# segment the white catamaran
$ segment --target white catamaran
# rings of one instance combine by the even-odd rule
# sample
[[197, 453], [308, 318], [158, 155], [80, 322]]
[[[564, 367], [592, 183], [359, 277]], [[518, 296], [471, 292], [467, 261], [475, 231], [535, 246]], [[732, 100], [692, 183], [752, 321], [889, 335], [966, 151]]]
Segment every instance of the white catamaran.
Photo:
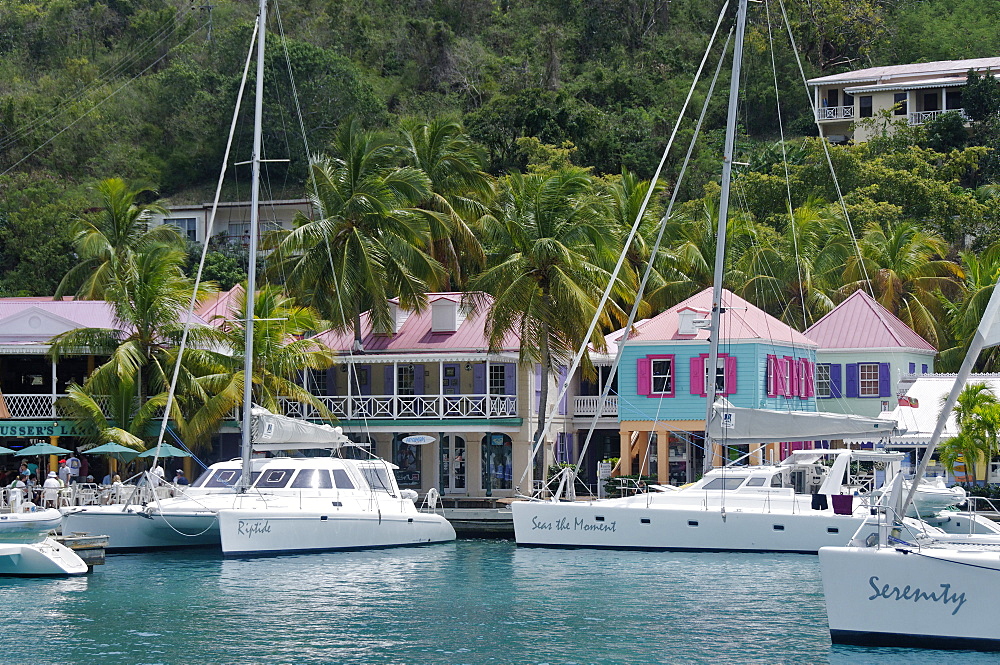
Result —
[[[978, 649], [1000, 651], [1000, 622], [996, 619], [995, 603], [1000, 594], [1000, 537], [965, 534], [908, 536], [899, 531], [899, 516], [906, 513], [915, 491], [911, 485], [904, 500], [890, 503], [865, 527], [878, 526], [876, 535], [859, 534], [848, 547], [826, 547], [819, 554], [831, 640], [835, 643], [880, 646], [925, 647], [944, 649]], [[995, 288], [944, 406], [916, 473], [921, 478], [940, 440], [947, 421], [982, 349], [1000, 344], [1000, 289]]]
[[[455, 540], [455, 531], [442, 515], [417, 511], [414, 491], [398, 489], [391, 464], [376, 457], [362, 460], [333, 456], [352, 444], [340, 429], [292, 419], [252, 407], [252, 381], [244, 380], [241, 459], [212, 464], [192, 486], [173, 488], [177, 496], [161, 498], [155, 490], [122, 505], [70, 508], [63, 519], [63, 531], [109, 534], [109, 550], [127, 550], [219, 544], [227, 555], [414, 545]], [[246, 294], [254, 294], [258, 235], [265, 35], [266, 0], [260, 0], [257, 27], [257, 63], [248, 280]], [[254, 308], [253, 295], [248, 295], [246, 307], [244, 377], [252, 376]], [[252, 453], [273, 454], [295, 451], [300, 457], [254, 457]], [[151, 486], [158, 481], [147, 475]]]

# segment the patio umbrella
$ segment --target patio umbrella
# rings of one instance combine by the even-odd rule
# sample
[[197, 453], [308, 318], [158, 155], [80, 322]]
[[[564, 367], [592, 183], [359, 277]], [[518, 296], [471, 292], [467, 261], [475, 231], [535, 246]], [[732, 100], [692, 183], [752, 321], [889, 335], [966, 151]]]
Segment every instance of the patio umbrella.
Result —
[[110, 442], [81, 452], [88, 455], [93, 454], [105, 455], [116, 459], [123, 462], [128, 462], [133, 460], [139, 455], [139, 451], [133, 449], [114, 442]]
[[[191, 454], [183, 450], [164, 442], [160, 447], [159, 457], [163, 458], [178, 457], [190, 457]], [[156, 456], [156, 446], [139, 454], [138, 457], [151, 458]]]
[[17, 452], [13, 450], [5, 447], [0, 447], [0, 455], [16, 454], [14, 453]]
[[70, 454], [72, 451], [47, 443], [43, 443], [30, 446], [15, 453], [19, 456], [33, 456]]

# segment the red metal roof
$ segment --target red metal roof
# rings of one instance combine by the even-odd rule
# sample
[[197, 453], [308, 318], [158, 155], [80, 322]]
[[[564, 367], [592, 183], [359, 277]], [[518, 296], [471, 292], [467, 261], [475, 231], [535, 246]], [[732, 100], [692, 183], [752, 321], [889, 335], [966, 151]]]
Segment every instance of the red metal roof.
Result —
[[[726, 311], [721, 317], [721, 329], [720, 340], [730, 341], [759, 339], [805, 347], [814, 347], [817, 343], [740, 297], [723, 288], [722, 305]], [[637, 332], [628, 341], [707, 340], [710, 334], [707, 329], [700, 330], [695, 334], [680, 334], [678, 313], [685, 309], [711, 311], [712, 289], [706, 289], [656, 316], [635, 326]]]
[[[410, 312], [397, 333], [392, 335], [372, 333], [368, 313], [361, 314], [362, 340], [367, 353], [434, 352], [485, 352], [488, 346], [485, 330], [485, 323], [489, 307], [481, 307], [476, 314], [467, 316], [455, 332], [432, 332], [432, 304], [440, 299], [460, 303], [464, 294], [458, 292], [427, 293], [428, 305], [421, 313]], [[351, 330], [337, 332], [329, 329], [315, 337], [336, 351], [347, 352], [352, 348], [354, 337]], [[518, 339], [512, 335], [506, 339], [502, 351], [517, 351], [519, 347]], [[492, 303], [492, 299], [487, 296], [487, 303]], [[396, 304], [395, 298], [389, 301]]]
[[934, 352], [933, 346], [862, 290], [857, 290], [806, 331], [806, 335], [824, 349], [906, 348]]

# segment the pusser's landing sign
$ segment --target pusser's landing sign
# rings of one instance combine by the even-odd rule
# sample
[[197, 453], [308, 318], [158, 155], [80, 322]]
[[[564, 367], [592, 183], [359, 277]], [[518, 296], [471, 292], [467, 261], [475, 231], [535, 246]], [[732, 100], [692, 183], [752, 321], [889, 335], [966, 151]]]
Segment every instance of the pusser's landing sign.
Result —
[[87, 428], [68, 421], [50, 421], [14, 421], [0, 422], [0, 437], [34, 437], [67, 436], [81, 436], [88, 433]]

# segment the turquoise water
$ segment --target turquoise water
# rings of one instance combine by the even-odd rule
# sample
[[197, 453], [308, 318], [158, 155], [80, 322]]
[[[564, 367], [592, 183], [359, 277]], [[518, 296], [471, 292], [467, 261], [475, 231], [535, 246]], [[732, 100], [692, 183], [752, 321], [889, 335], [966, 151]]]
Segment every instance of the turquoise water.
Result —
[[509, 541], [461, 541], [419, 548], [246, 559], [224, 559], [212, 551], [113, 556], [91, 576], [63, 580], [0, 579], [0, 663], [66, 663], [268, 663], [486, 664], [781, 663], [996, 663], [997, 655], [830, 647], [816, 556], [519, 549]]

